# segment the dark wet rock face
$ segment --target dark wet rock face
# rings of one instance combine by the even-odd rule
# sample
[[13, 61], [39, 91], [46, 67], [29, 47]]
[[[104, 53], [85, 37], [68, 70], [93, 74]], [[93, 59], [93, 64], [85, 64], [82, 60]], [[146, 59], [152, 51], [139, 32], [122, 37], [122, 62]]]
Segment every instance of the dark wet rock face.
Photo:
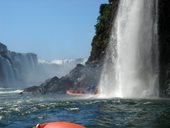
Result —
[[158, 23], [159, 29], [159, 41], [160, 59], [160, 96], [167, 97], [167, 96], [170, 97], [170, 64], [170, 1], [168, 0], [159, 0], [159, 25]]

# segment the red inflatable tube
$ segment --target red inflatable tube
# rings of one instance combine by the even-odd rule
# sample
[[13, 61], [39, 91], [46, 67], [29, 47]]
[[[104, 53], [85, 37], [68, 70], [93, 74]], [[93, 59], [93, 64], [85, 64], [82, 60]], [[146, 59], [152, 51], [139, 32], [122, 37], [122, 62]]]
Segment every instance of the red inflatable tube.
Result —
[[77, 124], [66, 122], [48, 122], [50, 123], [38, 124], [34, 127], [32, 128], [87, 128], [85, 127]]

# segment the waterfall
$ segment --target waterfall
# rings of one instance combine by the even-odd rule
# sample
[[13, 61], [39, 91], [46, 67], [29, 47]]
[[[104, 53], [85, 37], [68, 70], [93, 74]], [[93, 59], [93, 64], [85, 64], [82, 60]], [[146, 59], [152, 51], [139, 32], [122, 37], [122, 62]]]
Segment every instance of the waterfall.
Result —
[[0, 87], [19, 87], [30, 84], [34, 82], [34, 79], [36, 82], [35, 75], [36, 77], [35, 72], [37, 71], [35, 71], [37, 64], [37, 58], [36, 54], [30, 53], [17, 53], [9, 51], [5, 45], [1, 43], [0, 44]]
[[1, 75], [2, 73], [4, 77], [5, 75], [4, 79], [4, 83], [5, 85], [9, 85], [11, 83], [15, 83], [15, 78], [16, 80], [15, 75], [15, 73], [9, 60], [4, 58], [0, 56], [1, 70]]
[[100, 81], [99, 86], [100, 95], [106, 97], [112, 97], [133, 98], [158, 97], [158, 85], [159, 81], [158, 76], [159, 69], [158, 60], [159, 55], [158, 46], [157, 24], [158, 16], [157, 10], [158, 2], [157, 0], [120, 0], [119, 7], [115, 21], [114, 21], [109, 43], [102, 72]]

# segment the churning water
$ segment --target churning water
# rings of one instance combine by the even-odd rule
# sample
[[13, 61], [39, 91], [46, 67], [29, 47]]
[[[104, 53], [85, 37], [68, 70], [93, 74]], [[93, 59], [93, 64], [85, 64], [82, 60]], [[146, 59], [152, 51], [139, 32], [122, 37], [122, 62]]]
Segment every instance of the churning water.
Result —
[[108, 97], [136, 98], [147, 97], [158, 97], [158, 82], [159, 84], [158, 73], [159, 69], [158, 62], [158, 55], [159, 57], [158, 47], [157, 22], [158, 16], [157, 14], [158, 4], [157, 0], [120, 0], [119, 7], [115, 21], [114, 21], [111, 35], [109, 44], [106, 55], [103, 71], [99, 85], [101, 96]]
[[170, 100], [161, 99], [151, 99], [153, 100], [146, 99], [142, 100], [142, 99], [97, 99], [75, 97], [71, 97], [66, 95], [42, 95], [20, 94], [16, 93], [16, 89], [12, 93], [12, 89], [3, 91], [10, 91], [11, 92], [0, 94], [0, 128], [31, 128], [37, 124], [37, 123], [41, 123], [55, 121], [64, 121], [76, 123], [81, 124], [89, 128], [170, 128]]

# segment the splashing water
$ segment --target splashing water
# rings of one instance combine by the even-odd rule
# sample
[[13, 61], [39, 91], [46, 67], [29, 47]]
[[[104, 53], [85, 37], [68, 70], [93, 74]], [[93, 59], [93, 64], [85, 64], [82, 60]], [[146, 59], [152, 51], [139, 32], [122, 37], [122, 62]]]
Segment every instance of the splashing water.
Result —
[[158, 50], [157, 21], [158, 17], [157, 13], [158, 5], [158, 0], [120, 0], [119, 7], [116, 18], [113, 24], [110, 40], [107, 50], [105, 61], [99, 84], [99, 88], [101, 96], [108, 97], [136, 98], [153, 97], [158, 97], [158, 82], [159, 84], [158, 73], [159, 69], [158, 60], [159, 53]]

